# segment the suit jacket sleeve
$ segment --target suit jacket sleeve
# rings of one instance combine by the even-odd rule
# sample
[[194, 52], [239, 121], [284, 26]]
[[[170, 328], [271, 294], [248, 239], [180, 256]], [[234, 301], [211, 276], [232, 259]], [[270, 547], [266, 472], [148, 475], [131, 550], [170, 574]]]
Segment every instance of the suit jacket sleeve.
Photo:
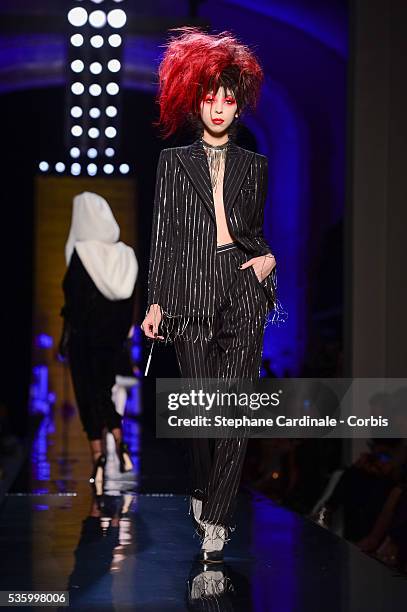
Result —
[[253, 222], [253, 235], [259, 246], [259, 255], [263, 255], [267, 253], [272, 253], [271, 249], [264, 237], [263, 231], [264, 221], [264, 211], [268, 185], [268, 161], [266, 156], [259, 156], [257, 162], [259, 167], [258, 167], [255, 203], [255, 216]]
[[171, 186], [172, 178], [172, 174], [170, 166], [170, 157], [165, 149], [160, 154], [157, 170], [154, 201], [150, 252], [148, 282], [148, 300], [147, 311], [152, 303], [161, 305], [165, 290], [165, 283], [168, 281], [174, 248], [171, 228], [172, 192]]

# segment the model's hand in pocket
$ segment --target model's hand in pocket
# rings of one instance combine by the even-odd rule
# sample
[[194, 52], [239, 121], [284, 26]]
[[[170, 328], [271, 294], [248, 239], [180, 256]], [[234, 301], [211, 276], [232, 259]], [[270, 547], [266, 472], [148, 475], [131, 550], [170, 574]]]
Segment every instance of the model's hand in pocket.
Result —
[[148, 313], [140, 326], [144, 333], [146, 337], [153, 339], [164, 340], [164, 336], [158, 336], [158, 329], [162, 318], [161, 309], [158, 304], [151, 304], [150, 308]]
[[241, 265], [240, 268], [242, 270], [250, 266], [252, 266], [258, 280], [261, 282], [270, 274], [276, 265], [275, 257], [272, 254], [262, 255], [263, 256], [254, 257], [248, 260]]

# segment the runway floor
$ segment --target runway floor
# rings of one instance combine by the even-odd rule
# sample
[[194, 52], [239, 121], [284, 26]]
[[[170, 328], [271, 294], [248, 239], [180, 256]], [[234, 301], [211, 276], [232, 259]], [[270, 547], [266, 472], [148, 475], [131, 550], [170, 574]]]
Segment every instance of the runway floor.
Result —
[[200, 547], [188, 513], [188, 498], [181, 494], [138, 493], [138, 476], [115, 478], [115, 466], [110, 464], [107, 491], [99, 500], [95, 499], [87, 482], [89, 463], [86, 442], [78, 428], [71, 438], [71, 446], [59, 444], [55, 429], [48, 430], [42, 441], [34, 440], [32, 452], [22, 474], [1, 508], [0, 558], [2, 562], [0, 590], [68, 590], [70, 597], [70, 609], [106, 611], [177, 612], [184, 610], [214, 610], [270, 612], [398, 612], [406, 609], [407, 580], [362, 553], [355, 547], [300, 516], [276, 505], [260, 495], [246, 491], [240, 493], [236, 515], [236, 528], [225, 550], [225, 565], [211, 568], [193, 561]]

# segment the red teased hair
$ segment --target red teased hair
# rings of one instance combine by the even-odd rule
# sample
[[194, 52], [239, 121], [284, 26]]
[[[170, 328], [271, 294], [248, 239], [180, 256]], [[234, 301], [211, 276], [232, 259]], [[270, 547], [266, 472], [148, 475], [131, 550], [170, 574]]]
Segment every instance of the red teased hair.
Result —
[[160, 109], [160, 117], [158, 123], [166, 137], [175, 133], [191, 116], [195, 118], [200, 115], [200, 104], [204, 96], [212, 89], [216, 91], [222, 85], [232, 89], [236, 98], [239, 112], [248, 106], [254, 108], [257, 102], [261, 84], [263, 79], [263, 72], [253, 52], [246, 46], [238, 42], [234, 36], [227, 31], [216, 34], [208, 34], [195, 27], [183, 27], [172, 30], [181, 33], [170, 38], [158, 70], [159, 82], [158, 102]]

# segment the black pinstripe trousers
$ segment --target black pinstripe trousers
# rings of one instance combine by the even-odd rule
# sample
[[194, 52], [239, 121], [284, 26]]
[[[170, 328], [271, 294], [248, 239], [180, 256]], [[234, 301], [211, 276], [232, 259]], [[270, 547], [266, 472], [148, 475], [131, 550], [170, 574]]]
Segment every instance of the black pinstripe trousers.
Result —
[[[252, 266], [240, 271], [239, 266], [250, 258], [235, 242], [217, 248], [216, 258], [215, 313], [212, 338], [208, 339], [202, 330], [194, 341], [186, 340], [179, 336], [173, 341], [182, 378], [240, 379], [259, 379], [263, 346], [264, 329], [268, 312], [267, 298]], [[248, 439], [244, 437], [229, 437], [212, 439], [195, 438], [187, 440], [191, 495], [203, 502], [201, 520], [228, 528], [234, 510]], [[206, 323], [197, 318], [188, 323], [197, 329]]]

